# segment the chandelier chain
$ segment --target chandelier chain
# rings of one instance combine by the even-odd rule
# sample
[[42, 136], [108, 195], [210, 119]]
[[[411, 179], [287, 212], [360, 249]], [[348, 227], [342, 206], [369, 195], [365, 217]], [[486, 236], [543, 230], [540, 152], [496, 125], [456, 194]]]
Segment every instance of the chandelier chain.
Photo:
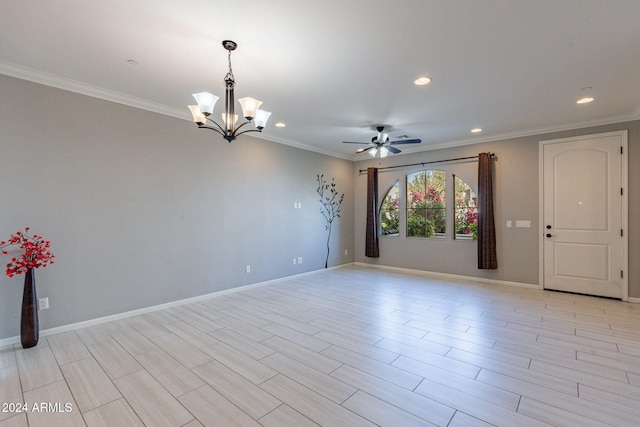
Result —
[[225, 77], [225, 81], [229, 80], [233, 81], [235, 80], [234, 77], [232, 69], [231, 60], [231, 50], [229, 50], [228, 53], [228, 72]]

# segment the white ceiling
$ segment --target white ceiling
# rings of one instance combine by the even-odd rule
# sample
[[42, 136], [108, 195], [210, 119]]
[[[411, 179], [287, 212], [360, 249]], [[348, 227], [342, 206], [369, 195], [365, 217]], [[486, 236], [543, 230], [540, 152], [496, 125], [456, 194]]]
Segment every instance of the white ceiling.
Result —
[[[0, 13], [0, 72], [191, 120], [186, 105], [194, 103], [190, 94], [206, 90], [223, 97], [227, 57], [220, 41], [231, 38], [240, 46], [231, 56], [236, 83], [236, 97], [251, 96], [264, 101], [263, 108], [273, 113], [262, 138], [351, 159], [357, 147], [340, 141], [368, 141], [376, 134], [370, 127], [378, 123], [392, 125], [391, 138], [403, 135], [424, 140], [419, 146], [400, 147], [407, 152], [640, 118], [640, 0], [322, 0], [226, 0], [60, 0], [54, 1], [4, 0]], [[592, 86], [596, 101], [582, 106], [575, 104], [582, 87]], [[425, 73], [434, 79], [428, 86], [418, 87], [412, 82]], [[227, 143], [215, 134], [210, 132], [212, 143]], [[470, 134], [473, 127], [482, 127], [482, 134]], [[286, 123], [286, 128], [273, 127], [279, 121]]]

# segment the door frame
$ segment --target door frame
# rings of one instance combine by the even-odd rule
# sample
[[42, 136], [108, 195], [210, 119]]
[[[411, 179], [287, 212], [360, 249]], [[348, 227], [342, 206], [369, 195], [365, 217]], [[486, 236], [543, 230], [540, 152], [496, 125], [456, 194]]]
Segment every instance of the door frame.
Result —
[[539, 280], [538, 289], [544, 289], [544, 236], [545, 232], [544, 227], [544, 147], [548, 144], [571, 142], [602, 137], [615, 136], [619, 136], [621, 140], [622, 152], [621, 157], [622, 189], [622, 215], [621, 222], [623, 230], [622, 242], [623, 246], [622, 253], [623, 275], [621, 282], [622, 286], [622, 301], [629, 301], [628, 290], [628, 278], [629, 274], [628, 259], [628, 238], [629, 230], [628, 207], [628, 195], [629, 191], [628, 182], [628, 129], [617, 131], [591, 134], [555, 139], [539, 141], [539, 253]]

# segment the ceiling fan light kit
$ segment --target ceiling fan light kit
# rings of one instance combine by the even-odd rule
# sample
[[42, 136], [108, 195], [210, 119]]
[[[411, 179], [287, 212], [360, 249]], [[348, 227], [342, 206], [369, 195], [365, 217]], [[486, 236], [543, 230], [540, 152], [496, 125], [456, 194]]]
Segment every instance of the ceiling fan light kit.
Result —
[[367, 143], [363, 142], [359, 142], [343, 141], [343, 143], [354, 144], [361, 144], [368, 145], [368, 147], [357, 149], [356, 154], [367, 152], [373, 157], [385, 158], [389, 153], [396, 154], [401, 153], [401, 150], [397, 149], [394, 145], [407, 144], [416, 144], [421, 143], [421, 139], [403, 139], [392, 141], [390, 141], [388, 133], [383, 133], [384, 129], [383, 125], [376, 126], [377, 136], [372, 137], [371, 142]]
[[[196, 100], [197, 104], [188, 106], [192, 114], [194, 122], [201, 128], [212, 130], [218, 133], [229, 142], [235, 140], [238, 136], [248, 132], [262, 132], [271, 113], [260, 109], [262, 102], [254, 98], [248, 97], [242, 98], [238, 100], [243, 111], [243, 117], [247, 120], [237, 126], [238, 116], [235, 112], [235, 101], [234, 97], [235, 79], [233, 75], [231, 64], [231, 52], [237, 48], [237, 43], [230, 40], [225, 40], [221, 43], [228, 52], [228, 71], [224, 79], [225, 85], [225, 110], [221, 115], [223, 126], [211, 118], [215, 104], [220, 97], [208, 92], [200, 92], [193, 95]], [[255, 129], [241, 129], [254, 120]], [[216, 126], [207, 125], [207, 121]]]
[[373, 157], [386, 158], [389, 153], [389, 149], [383, 146], [379, 148], [380, 149], [375, 148], [369, 151], [369, 154]]

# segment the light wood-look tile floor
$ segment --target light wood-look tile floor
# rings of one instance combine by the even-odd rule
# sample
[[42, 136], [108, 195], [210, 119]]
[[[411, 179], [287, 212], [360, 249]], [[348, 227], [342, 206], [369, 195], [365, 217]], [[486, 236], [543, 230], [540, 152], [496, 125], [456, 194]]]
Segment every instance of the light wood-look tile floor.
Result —
[[42, 338], [36, 348], [24, 350], [18, 345], [0, 349], [0, 426], [318, 426], [531, 426], [640, 426], [640, 309], [639, 305], [592, 297], [505, 286], [455, 282], [352, 266], [285, 279], [274, 283], [121, 320]]

